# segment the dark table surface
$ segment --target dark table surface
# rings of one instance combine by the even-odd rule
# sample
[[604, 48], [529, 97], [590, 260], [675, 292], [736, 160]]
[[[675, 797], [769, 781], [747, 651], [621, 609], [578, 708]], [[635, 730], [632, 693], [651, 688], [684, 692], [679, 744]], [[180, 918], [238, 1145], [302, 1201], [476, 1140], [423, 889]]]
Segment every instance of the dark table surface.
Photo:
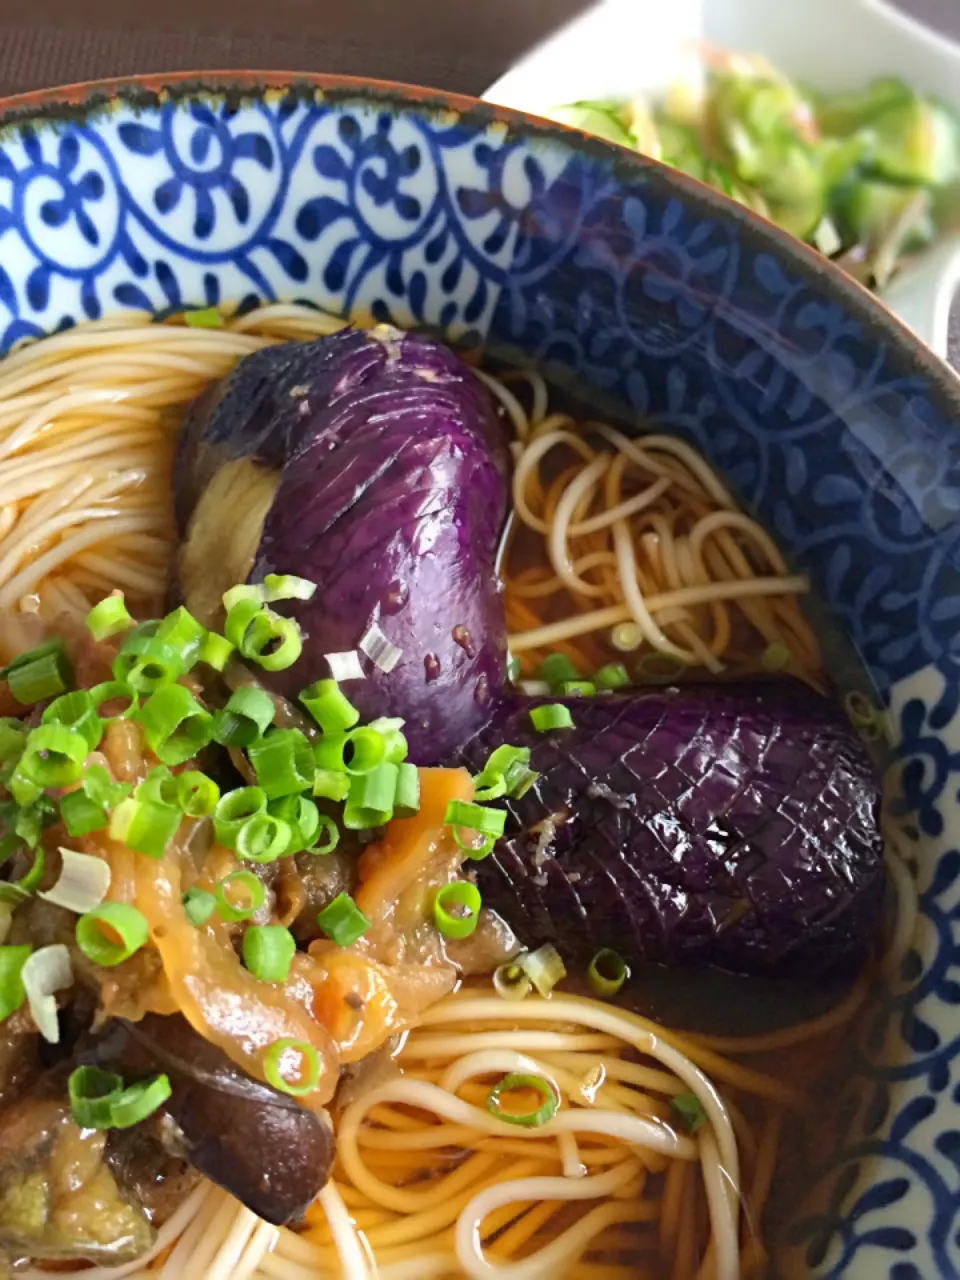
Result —
[[[478, 95], [539, 39], [588, 6], [591, 0], [0, 0], [0, 96], [69, 82], [147, 72], [244, 68], [334, 72], [417, 83]], [[897, 0], [898, 6], [960, 40], [960, 0]], [[960, 365], [960, 307], [953, 308], [951, 358]], [[797, 0], [770, 0], [774, 3], [801, 3]]]

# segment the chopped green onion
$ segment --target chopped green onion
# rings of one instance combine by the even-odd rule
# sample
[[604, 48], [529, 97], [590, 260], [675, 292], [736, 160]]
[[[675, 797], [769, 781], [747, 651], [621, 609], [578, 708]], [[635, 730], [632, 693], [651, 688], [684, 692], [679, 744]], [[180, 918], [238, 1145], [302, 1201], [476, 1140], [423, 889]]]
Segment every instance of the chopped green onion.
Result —
[[65, 944], [52, 944], [32, 952], [27, 958], [21, 970], [21, 978], [32, 1018], [44, 1039], [53, 1044], [58, 1044], [60, 1039], [57, 1005], [54, 993], [72, 986], [74, 980], [69, 951]]
[[392, 671], [400, 660], [403, 652], [401, 648], [393, 644], [384, 633], [377, 623], [372, 623], [358, 642], [358, 647], [362, 653], [369, 658], [377, 668], [385, 673]]
[[521, 661], [518, 657], [510, 656], [507, 663], [507, 678], [512, 683], [516, 683], [522, 669]]
[[29, 806], [19, 808], [14, 815], [14, 832], [31, 850], [38, 844], [42, 829], [56, 819], [56, 805], [48, 797], [41, 795]]
[[881, 713], [868, 696], [856, 690], [847, 693], [844, 698], [844, 707], [850, 720], [855, 727], [862, 729], [869, 729], [878, 719]]
[[[510, 1073], [489, 1090], [486, 1103], [487, 1110], [496, 1117], [510, 1124], [531, 1128], [540, 1126], [548, 1122], [557, 1111], [560, 1099], [552, 1084], [542, 1077], [530, 1074]], [[503, 1110], [501, 1099], [503, 1094], [520, 1089], [535, 1090], [543, 1100], [540, 1106], [530, 1112], [518, 1114]]]
[[316, 769], [313, 751], [310, 742], [299, 729], [274, 729], [248, 749], [248, 758], [256, 774], [258, 784], [269, 799], [302, 792], [312, 786]]
[[[34, 851], [33, 860], [27, 872], [15, 882], [0, 882], [0, 901], [17, 906], [27, 899], [39, 886], [42, 880], [45, 868], [45, 850], [39, 843]], [[10, 855], [23, 848], [21, 843], [14, 835], [3, 842], [2, 861], [6, 861]]]
[[193, 886], [183, 894], [181, 900], [185, 913], [190, 923], [198, 927], [206, 923], [215, 909], [217, 904], [216, 896], [210, 892]]
[[643, 642], [643, 633], [638, 625], [633, 622], [623, 622], [614, 627], [610, 634], [610, 641], [614, 648], [621, 652], [630, 652], [638, 649]]
[[86, 740], [89, 750], [95, 750], [103, 737], [103, 725], [97, 713], [96, 703], [88, 690], [77, 690], [62, 695], [53, 700], [44, 710], [41, 717], [41, 724], [59, 724], [79, 732]]
[[405, 735], [400, 731], [404, 723], [404, 719], [383, 717], [370, 722], [367, 728], [380, 734], [384, 741], [384, 762], [399, 765], [406, 760], [408, 745]]
[[370, 926], [370, 921], [359, 909], [351, 896], [342, 892], [317, 915], [317, 922], [322, 931], [338, 946], [347, 947], [356, 942]]
[[266, 574], [263, 583], [265, 590], [264, 599], [268, 602], [276, 602], [291, 599], [307, 601], [313, 598], [317, 590], [317, 584], [307, 579], [289, 574]]
[[490, 802], [506, 795], [507, 791], [507, 784], [505, 776], [499, 773], [488, 775], [486, 769], [474, 777], [474, 794], [477, 801], [482, 802]]
[[507, 1001], [518, 1001], [524, 999], [532, 989], [532, 983], [520, 965], [515, 961], [509, 961], [499, 966], [495, 971], [493, 977], [493, 984], [497, 994]]
[[73, 837], [80, 837], [105, 828], [108, 822], [108, 814], [106, 806], [85, 793], [84, 789], [79, 789], [62, 796], [60, 803], [60, 812], [61, 818], [69, 834]]
[[86, 625], [94, 641], [99, 642], [128, 629], [135, 624], [126, 607], [123, 593], [118, 591], [102, 600], [89, 611], [86, 618]]
[[295, 1096], [303, 1096], [312, 1092], [318, 1087], [320, 1076], [320, 1062], [317, 1052], [308, 1042], [289, 1038], [282, 1038], [274, 1042], [267, 1051], [264, 1058], [264, 1073], [269, 1084], [279, 1091]]
[[479, 890], [470, 881], [455, 881], [441, 887], [436, 893], [433, 908], [434, 921], [439, 933], [451, 939], [460, 939], [470, 936], [477, 927], [482, 900]]
[[126, 700], [127, 705], [122, 711], [116, 712], [113, 716], [101, 717], [108, 723], [114, 719], [131, 718], [135, 715], [139, 708], [139, 698], [137, 694], [127, 683], [114, 680], [97, 684], [89, 691], [98, 715], [104, 703], [110, 702], [120, 699]]
[[703, 1125], [707, 1118], [705, 1110], [698, 1096], [692, 1092], [686, 1092], [674, 1096], [670, 1101], [670, 1110], [674, 1118], [687, 1133], [693, 1134]]
[[392, 819], [399, 778], [399, 766], [392, 764], [383, 763], [371, 772], [363, 774], [352, 779], [343, 814], [343, 825], [351, 830], [363, 830], [384, 825]]
[[213, 716], [202, 707], [188, 690], [179, 684], [169, 684], [159, 687], [149, 696], [139, 712], [147, 744], [161, 762], [168, 765], [177, 765], [189, 760], [211, 741], [213, 730]]
[[87, 740], [82, 733], [58, 724], [41, 725], [30, 732], [18, 769], [27, 779], [43, 789], [65, 787], [78, 780], [81, 775], [84, 761], [89, 751]]
[[43, 644], [14, 659], [3, 672], [12, 696], [24, 706], [47, 700], [67, 691], [73, 683], [73, 673], [62, 640], [54, 639]]
[[317, 770], [314, 780], [312, 791], [313, 795], [322, 798], [337, 802], [344, 800], [349, 792], [350, 784], [350, 777], [345, 773], [322, 768]]
[[183, 311], [183, 318], [186, 325], [190, 327], [202, 328], [219, 329], [224, 327], [224, 319], [218, 307], [212, 306], [206, 308]]
[[630, 685], [630, 676], [623, 663], [609, 663], [602, 666], [592, 675], [591, 679], [598, 690], [616, 690]]
[[324, 654], [332, 678], [339, 683], [349, 680], [365, 679], [365, 674], [360, 659], [359, 654], [355, 649], [343, 652], [331, 653]]
[[135, 631], [124, 643], [114, 661], [112, 669], [115, 680], [126, 683], [138, 694], [149, 694], [163, 685], [174, 683], [185, 672], [185, 665], [179, 651], [152, 635]]
[[547, 732], [558, 729], [574, 727], [574, 721], [569, 708], [561, 704], [543, 704], [530, 710], [531, 723], [537, 732]]
[[145, 800], [168, 806], [177, 806], [177, 781], [167, 765], [159, 765], [150, 769], [143, 780], [137, 785], [134, 795], [139, 800]]
[[[453, 800], [448, 803], [443, 823], [452, 828], [454, 840], [470, 857], [477, 859], [484, 857], [491, 851], [497, 839], [503, 835], [507, 815], [504, 810], [487, 808], [483, 806], [459, 800]], [[485, 838], [480, 843], [473, 842], [463, 833], [475, 833]]]
[[43, 785], [28, 777], [18, 762], [17, 766], [5, 780], [5, 785], [16, 803], [21, 806], [26, 806], [32, 803], [42, 794], [44, 789]]
[[224, 746], [246, 748], [259, 739], [272, 724], [276, 713], [275, 701], [263, 690], [249, 684], [232, 693], [224, 708], [215, 713], [213, 734], [214, 740]]
[[219, 913], [223, 921], [234, 922], [247, 919], [263, 906], [265, 899], [265, 886], [252, 872], [240, 869], [232, 872], [222, 878], [216, 886], [215, 894]]
[[0, 722], [0, 763], [18, 759], [21, 755], [26, 741], [28, 730], [22, 722], [12, 717], [1, 717]]
[[394, 802], [394, 816], [398, 818], [405, 818], [410, 817], [420, 811], [420, 775], [417, 766], [409, 762], [403, 762], [398, 767], [398, 775], [396, 791]]
[[281, 983], [286, 981], [296, 948], [294, 937], [288, 929], [278, 925], [248, 926], [243, 936], [242, 947], [244, 964], [254, 977], [264, 982]]
[[480, 802], [487, 802], [505, 795], [519, 796], [525, 792], [538, 775], [528, 768], [531, 753], [529, 749], [503, 744], [492, 752], [483, 770], [474, 779], [475, 799]]
[[203, 641], [207, 634], [206, 630], [185, 607], [181, 606], [161, 620], [156, 632], [156, 639], [174, 648], [180, 655], [186, 671], [197, 662]]
[[111, 809], [128, 797], [132, 789], [132, 784], [123, 782], [114, 782], [110, 774], [104, 766], [95, 764], [85, 767], [82, 784], [83, 791], [92, 799], [104, 805], [107, 809]]
[[353, 728], [359, 722], [360, 714], [342, 692], [336, 682], [331, 679], [321, 679], [303, 689], [298, 699], [325, 733], [340, 733]]
[[22, 970], [33, 949], [29, 945], [11, 946], [11, 945], [0, 946], [0, 1023], [22, 1006], [26, 999], [26, 994], [22, 980]]
[[241, 829], [250, 818], [267, 811], [267, 798], [261, 787], [242, 787], [222, 795], [214, 810], [214, 829], [217, 842], [227, 849], [234, 849]]
[[387, 744], [383, 735], [371, 727], [360, 727], [345, 733], [325, 734], [314, 744], [314, 755], [318, 768], [357, 776], [372, 772], [385, 762]]
[[199, 770], [189, 770], [176, 777], [176, 802], [182, 812], [189, 818], [203, 818], [212, 814], [220, 798], [220, 789], [214, 780]]
[[224, 636], [208, 631], [201, 642], [197, 660], [205, 664], [214, 670], [222, 672], [234, 651], [234, 647]]
[[291, 854], [305, 849], [311, 845], [320, 827], [320, 816], [318, 808], [313, 801], [302, 795], [289, 795], [268, 803], [268, 813], [272, 818], [279, 819], [291, 828], [291, 837], [285, 853]]
[[267, 814], [255, 814], [241, 827], [236, 839], [236, 853], [241, 859], [258, 863], [268, 863], [276, 860], [288, 851], [293, 835], [293, 830], [290, 824]]
[[94, 963], [106, 967], [112, 967], [126, 960], [146, 944], [149, 937], [149, 927], [146, 919], [138, 909], [130, 904], [118, 902], [107, 902], [81, 916], [76, 925], [76, 942], [83, 954]]
[[111, 871], [109, 863], [102, 858], [60, 847], [61, 871], [56, 883], [50, 890], [38, 893], [38, 897], [72, 912], [82, 914], [92, 911], [103, 902], [111, 882]]
[[657, 652], [652, 652], [644, 655], [637, 664], [636, 671], [637, 677], [640, 682], [658, 684], [671, 683], [689, 669], [689, 665], [669, 654]]
[[596, 687], [591, 681], [579, 680], [577, 681], [566, 681], [560, 687], [558, 692], [565, 696], [592, 696], [597, 692]]
[[792, 652], [784, 642], [776, 641], [768, 644], [761, 656], [761, 666], [765, 671], [774, 672], [782, 671], [790, 662], [792, 658]]
[[533, 984], [541, 996], [548, 998], [554, 987], [565, 977], [567, 972], [562, 959], [555, 947], [548, 943], [531, 952], [525, 952], [516, 958], [516, 962]]
[[111, 816], [109, 827], [109, 836], [134, 851], [156, 859], [161, 858], [167, 845], [177, 833], [182, 816], [180, 810], [174, 806], [142, 798], [131, 798], [120, 803]]
[[240, 600], [227, 613], [224, 630], [226, 637], [237, 649], [242, 657], [269, 671], [283, 670], [293, 665], [302, 653], [302, 635], [296, 622], [262, 606], [253, 600]]
[[553, 689], [569, 681], [577, 681], [582, 677], [573, 662], [566, 656], [560, 653], [550, 653], [538, 666], [535, 673], [536, 678], [543, 681]]
[[588, 982], [595, 994], [602, 998], [608, 998], [614, 995], [621, 989], [629, 975], [627, 964], [621, 955], [613, 949], [603, 948], [596, 953], [591, 961], [587, 973]]
[[148, 1118], [171, 1096], [172, 1090], [167, 1074], [159, 1074], [146, 1080], [136, 1082], [125, 1088], [122, 1076], [91, 1065], [77, 1067], [68, 1078], [68, 1092], [73, 1120], [82, 1128], [102, 1130], [130, 1128]]
[[[305, 851], [311, 854], [318, 855], [325, 855], [330, 853], [337, 847], [340, 837], [340, 832], [334, 820], [326, 815], [319, 815], [318, 829], [313, 842]], [[326, 833], [326, 839], [322, 844], [317, 842], [320, 832]]]

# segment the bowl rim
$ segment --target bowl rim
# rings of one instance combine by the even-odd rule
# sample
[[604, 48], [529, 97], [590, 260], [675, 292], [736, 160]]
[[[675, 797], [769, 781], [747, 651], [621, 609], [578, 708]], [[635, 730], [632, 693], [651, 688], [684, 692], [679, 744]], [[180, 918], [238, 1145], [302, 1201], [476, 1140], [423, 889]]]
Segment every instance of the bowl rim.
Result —
[[412, 105], [455, 111], [465, 117], [500, 124], [533, 136], [559, 138], [578, 151], [605, 160], [619, 178], [622, 171], [647, 172], [664, 187], [673, 188], [723, 218], [736, 220], [745, 232], [765, 239], [814, 285], [839, 298], [861, 324], [874, 329], [878, 340], [887, 339], [952, 405], [960, 420], [960, 373], [934, 352], [876, 295], [809, 246], [759, 214], [696, 179], [658, 161], [567, 125], [470, 95], [403, 82], [334, 73], [267, 70], [250, 68], [139, 73], [57, 85], [0, 97], [0, 146], [7, 131], [39, 119], [46, 123], [75, 120], [122, 100], [153, 107], [204, 92], [250, 94], [312, 90], [337, 100], [379, 100], [394, 108]]

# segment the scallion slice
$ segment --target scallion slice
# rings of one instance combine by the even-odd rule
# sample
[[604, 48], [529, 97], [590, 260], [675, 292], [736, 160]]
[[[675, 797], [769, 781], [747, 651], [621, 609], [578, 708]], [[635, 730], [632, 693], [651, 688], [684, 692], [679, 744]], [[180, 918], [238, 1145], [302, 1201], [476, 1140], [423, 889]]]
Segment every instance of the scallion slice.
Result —
[[598, 690], [615, 690], [629, 686], [631, 682], [629, 674], [624, 664], [620, 663], [609, 663], [602, 666], [593, 673], [591, 679]]
[[591, 681], [581, 680], [574, 681], [565, 681], [559, 687], [558, 692], [565, 696], [578, 696], [587, 697], [595, 695], [597, 691], [596, 687]]
[[103, 736], [103, 724], [97, 712], [97, 705], [91, 693], [86, 690], [76, 690], [57, 697], [44, 710], [41, 717], [41, 724], [58, 724], [80, 733], [86, 740], [89, 750], [95, 750]]
[[384, 717], [371, 721], [367, 728], [380, 734], [384, 741], [384, 762], [399, 765], [405, 761], [408, 750], [408, 744], [405, 736], [401, 731], [405, 721], [400, 718], [388, 718]]
[[365, 675], [358, 652], [354, 650], [344, 652], [330, 653], [324, 655], [328, 665], [332, 679], [340, 683], [350, 680], [364, 679]]
[[53, 944], [34, 951], [28, 956], [21, 970], [21, 978], [32, 1018], [44, 1039], [53, 1044], [59, 1043], [60, 1035], [55, 992], [72, 986], [74, 979], [68, 948], [63, 944]]
[[83, 763], [89, 751], [87, 740], [82, 733], [59, 724], [42, 724], [29, 733], [24, 751], [17, 770], [37, 786], [43, 789], [65, 787], [77, 781], [82, 773]]
[[351, 778], [346, 773], [320, 768], [315, 774], [312, 792], [314, 796], [337, 802], [344, 800], [349, 792]]
[[370, 921], [359, 909], [351, 896], [345, 892], [342, 892], [317, 915], [317, 922], [322, 931], [339, 947], [348, 947], [358, 940], [370, 926]]
[[468, 881], [455, 881], [441, 887], [434, 897], [433, 914], [435, 925], [442, 935], [451, 939], [460, 939], [470, 936], [476, 929], [482, 903], [481, 894], [474, 884]]
[[204, 308], [187, 310], [183, 312], [183, 320], [188, 327], [213, 329], [224, 328], [224, 319], [218, 307], [214, 306]]
[[25, 745], [28, 731], [25, 725], [20, 721], [11, 717], [1, 717], [0, 722], [0, 763], [16, 760], [21, 756]]
[[[497, 839], [503, 835], [507, 815], [504, 810], [490, 808], [460, 800], [453, 800], [448, 803], [444, 819], [444, 824], [451, 827], [455, 843], [471, 858], [478, 859], [486, 856], [492, 849]], [[479, 842], [476, 836], [483, 837]]]
[[396, 793], [394, 803], [394, 818], [408, 818], [420, 811], [420, 775], [417, 766], [409, 762], [405, 762], [399, 765]]
[[543, 704], [530, 710], [531, 723], [537, 732], [546, 732], [563, 728], [574, 728], [574, 721], [569, 709], [564, 704]]
[[258, 784], [269, 799], [302, 792], [312, 786], [316, 769], [313, 750], [309, 741], [301, 731], [294, 729], [274, 729], [248, 749], [248, 758], [256, 774]]
[[308, 1042], [289, 1038], [282, 1038], [273, 1043], [264, 1055], [264, 1073], [268, 1081], [276, 1090], [295, 1096], [304, 1096], [314, 1091], [318, 1086], [320, 1077], [320, 1062], [317, 1052]]
[[82, 914], [92, 911], [103, 902], [111, 882], [111, 867], [105, 859], [61, 847], [59, 851], [61, 859], [61, 871], [57, 881], [50, 890], [38, 892], [38, 897], [72, 912]]
[[224, 921], [233, 922], [247, 919], [263, 906], [265, 899], [265, 886], [252, 872], [240, 869], [232, 872], [222, 878], [216, 886], [215, 895], [219, 914]]
[[184, 911], [188, 919], [193, 925], [198, 926], [205, 924], [216, 908], [217, 900], [215, 894], [197, 887], [191, 887], [182, 896], [181, 900]]
[[242, 942], [243, 961], [246, 967], [258, 980], [280, 984], [286, 981], [296, 948], [294, 937], [288, 929], [278, 925], [251, 925], [245, 930]]
[[335, 680], [331, 679], [317, 681], [303, 689], [298, 699], [325, 733], [340, 733], [353, 728], [359, 722], [360, 714], [341, 691]]
[[[0, 882], [0, 900], [17, 907], [37, 890], [42, 880], [45, 867], [45, 852], [42, 844], [38, 844], [34, 851], [32, 864], [24, 875], [14, 882]], [[2, 842], [0, 860], [5, 862], [11, 854], [24, 847], [14, 834]]]
[[551, 689], [555, 689], [567, 682], [580, 680], [581, 676], [575, 665], [566, 655], [559, 653], [550, 653], [538, 666], [535, 673], [536, 678], [547, 684]]
[[107, 902], [86, 913], [77, 921], [75, 933], [77, 945], [87, 958], [96, 964], [105, 967], [112, 967], [123, 962], [143, 947], [148, 942], [149, 930], [147, 920], [137, 908], [127, 903]]
[[177, 807], [177, 780], [168, 766], [161, 765], [150, 768], [145, 777], [137, 786], [134, 794], [136, 799], [149, 801], [166, 806]]
[[377, 624], [373, 622], [358, 643], [358, 647], [373, 663], [377, 668], [385, 673], [391, 672], [400, 660], [404, 651], [392, 643]]
[[189, 760], [211, 741], [213, 734], [213, 716], [203, 708], [186, 688], [177, 684], [167, 684], [158, 688], [148, 697], [140, 711], [139, 717], [143, 725], [147, 744], [161, 762], [167, 765], [177, 765]]
[[685, 1092], [674, 1096], [670, 1101], [670, 1112], [679, 1125], [689, 1134], [695, 1133], [703, 1125], [707, 1118], [706, 1112], [698, 1096], [692, 1092]]
[[387, 744], [382, 734], [369, 727], [359, 727], [345, 733], [325, 734], [313, 745], [316, 764], [319, 769], [359, 776], [373, 771], [385, 762]]
[[350, 830], [362, 830], [385, 825], [393, 816], [399, 777], [399, 766], [382, 762], [374, 771], [353, 777], [343, 811], [343, 825]]
[[[330, 853], [337, 847], [340, 837], [340, 832], [334, 820], [326, 815], [319, 815], [318, 829], [313, 842], [306, 848], [306, 852], [317, 855], [325, 855]], [[326, 838], [321, 841], [321, 833], [325, 834]]]
[[213, 813], [220, 798], [220, 789], [214, 780], [199, 770], [189, 770], [177, 776], [175, 782], [177, 805], [185, 816], [197, 819], [206, 817]]
[[19, 656], [8, 665], [2, 674], [6, 678], [10, 692], [19, 704], [30, 705], [55, 697], [65, 692], [72, 686], [74, 677], [62, 640], [55, 638]]
[[134, 621], [126, 607], [123, 592], [117, 591], [101, 601], [90, 610], [86, 618], [86, 626], [94, 641], [99, 642], [128, 629], [134, 625]]
[[475, 798], [478, 802], [487, 802], [505, 795], [517, 797], [524, 792], [538, 775], [528, 768], [531, 754], [530, 749], [503, 744], [493, 751], [480, 774], [474, 778]]
[[108, 723], [113, 720], [124, 718], [132, 718], [137, 712], [139, 708], [139, 698], [137, 693], [125, 682], [114, 680], [100, 683], [96, 685], [89, 691], [94, 703], [95, 710], [100, 714], [103, 704], [123, 700], [127, 704], [123, 709], [106, 716], [101, 715], [101, 719]]
[[197, 662], [202, 644], [207, 634], [206, 630], [185, 607], [180, 606], [163, 619], [157, 629], [156, 639], [175, 649], [179, 654], [185, 670], [189, 670]]
[[111, 816], [109, 831], [110, 837], [125, 845], [132, 850], [153, 858], [161, 858], [167, 845], [177, 833], [182, 815], [178, 807], [141, 798], [130, 798], [118, 805]]
[[132, 784], [124, 782], [115, 782], [105, 767], [98, 764], [85, 767], [82, 783], [83, 791], [92, 799], [104, 805], [106, 809], [111, 809], [128, 797], [132, 789]]
[[219, 744], [228, 747], [246, 748], [258, 740], [272, 725], [276, 712], [275, 702], [264, 690], [248, 685], [236, 690], [229, 698], [224, 708], [216, 712], [214, 719], [213, 737]]
[[216, 633], [208, 631], [201, 642], [197, 660], [214, 670], [222, 672], [234, 651], [234, 646], [224, 637]]
[[261, 787], [243, 787], [223, 794], [214, 809], [214, 829], [217, 842], [227, 849], [234, 849], [240, 831], [246, 822], [255, 815], [265, 813], [267, 809], [267, 797]]
[[[487, 1109], [490, 1113], [509, 1124], [530, 1128], [542, 1126], [552, 1118], [558, 1109], [560, 1099], [552, 1084], [542, 1077], [530, 1074], [510, 1073], [490, 1089], [486, 1103]], [[542, 1102], [535, 1110], [524, 1113], [516, 1113], [505, 1110], [502, 1103], [503, 1095], [515, 1090], [533, 1090], [541, 1096]]]
[[273, 818], [279, 819], [291, 828], [291, 837], [286, 853], [291, 854], [305, 849], [312, 844], [320, 827], [320, 815], [316, 803], [302, 795], [289, 795], [270, 802], [268, 806], [268, 814]]
[[225, 636], [237, 649], [242, 657], [269, 671], [286, 670], [297, 661], [302, 651], [302, 635], [296, 622], [260, 605], [256, 601], [245, 599], [238, 602], [228, 611], [224, 628]]
[[148, 1118], [171, 1096], [172, 1090], [168, 1076], [160, 1074], [124, 1087], [123, 1079], [115, 1073], [90, 1065], [75, 1068], [68, 1079], [68, 1091], [73, 1119], [82, 1128], [104, 1130], [129, 1128]]
[[235, 848], [238, 857], [244, 860], [263, 864], [275, 861], [289, 850], [294, 831], [290, 824], [267, 813], [261, 813], [251, 817], [241, 827], [237, 835]]
[[33, 949], [28, 945], [0, 945], [0, 1023], [25, 1004], [26, 994], [22, 979], [22, 970]]
[[106, 806], [89, 795], [82, 789], [78, 789], [63, 796], [60, 801], [60, 816], [70, 836], [80, 837], [107, 827], [109, 817]]
[[497, 994], [507, 1001], [518, 1001], [524, 999], [532, 989], [532, 983], [519, 963], [514, 960], [500, 965], [495, 971], [493, 977], [493, 984]]
[[531, 952], [525, 952], [518, 956], [515, 961], [531, 981], [541, 996], [549, 997], [553, 989], [566, 975], [566, 969], [560, 954], [552, 944], [548, 943]]
[[622, 956], [613, 949], [603, 948], [596, 953], [590, 963], [587, 973], [588, 982], [595, 994], [602, 998], [612, 997], [621, 989], [629, 975], [628, 966]]
[[124, 642], [115, 659], [112, 668], [115, 681], [125, 683], [138, 694], [149, 694], [164, 685], [173, 684], [186, 670], [185, 664], [178, 650], [160, 639], [149, 631], [136, 628]]

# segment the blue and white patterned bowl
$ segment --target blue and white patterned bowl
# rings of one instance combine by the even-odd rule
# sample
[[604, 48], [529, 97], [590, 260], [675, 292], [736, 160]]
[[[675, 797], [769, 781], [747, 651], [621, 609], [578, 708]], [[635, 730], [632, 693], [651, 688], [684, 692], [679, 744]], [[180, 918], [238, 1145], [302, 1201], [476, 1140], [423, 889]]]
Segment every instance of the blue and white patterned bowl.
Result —
[[960, 645], [960, 384], [867, 295], [797, 243], [695, 182], [605, 144], [471, 101], [345, 80], [238, 74], [79, 87], [0, 103], [0, 348], [126, 307], [162, 310], [241, 299], [297, 298], [352, 315], [433, 327], [513, 361], [531, 361], [611, 414], [679, 430], [711, 459], [798, 565], [808, 570], [863, 668], [837, 659], [841, 684], [864, 670], [890, 711], [912, 820], [918, 828], [922, 929], [860, 1060], [824, 1212], [802, 1224], [797, 1236], [802, 1268], [821, 1274], [904, 1280], [960, 1276]]

